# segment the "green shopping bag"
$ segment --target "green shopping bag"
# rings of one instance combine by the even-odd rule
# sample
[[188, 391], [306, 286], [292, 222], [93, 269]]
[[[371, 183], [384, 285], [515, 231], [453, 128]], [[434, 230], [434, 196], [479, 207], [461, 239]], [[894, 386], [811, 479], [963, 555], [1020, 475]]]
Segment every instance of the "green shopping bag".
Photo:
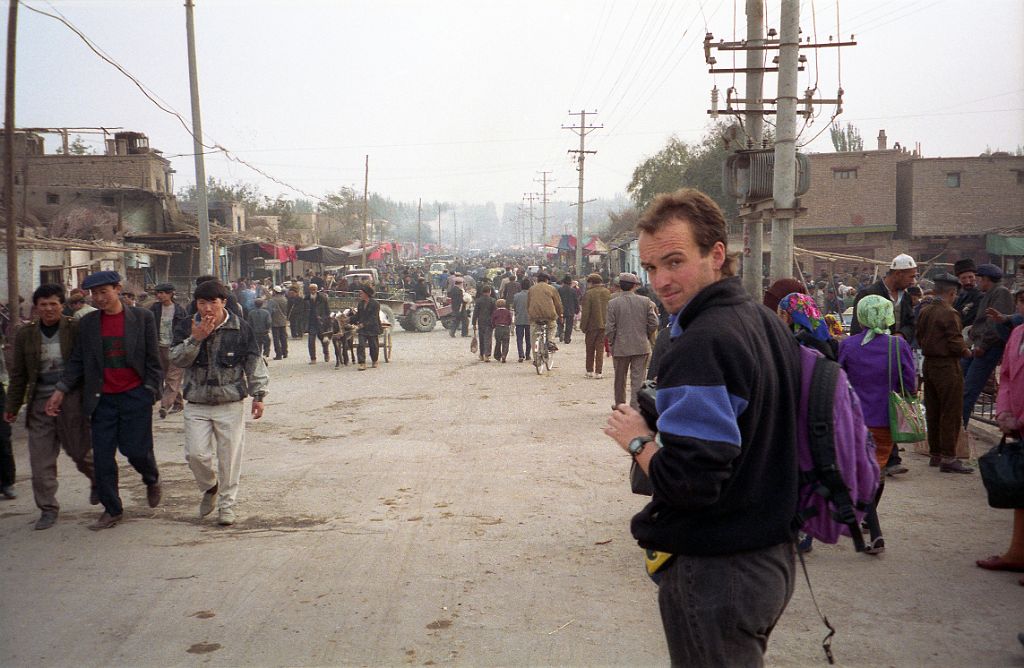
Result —
[[[910, 443], [922, 441], [926, 438], [926, 427], [923, 408], [919, 399], [914, 395], [906, 392], [903, 381], [900, 357], [900, 346], [896, 343], [896, 358], [900, 388], [900, 392], [890, 391], [888, 401], [890, 430], [892, 443]], [[893, 336], [889, 335], [888, 340], [889, 345], [888, 356], [888, 375], [887, 379], [891, 384], [891, 371]]]

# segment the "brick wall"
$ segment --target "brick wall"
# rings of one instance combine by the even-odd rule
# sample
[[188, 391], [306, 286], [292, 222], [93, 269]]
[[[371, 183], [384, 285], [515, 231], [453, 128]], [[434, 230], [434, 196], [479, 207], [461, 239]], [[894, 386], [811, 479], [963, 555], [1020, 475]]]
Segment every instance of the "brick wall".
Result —
[[810, 154], [811, 172], [811, 184], [808, 192], [801, 197], [801, 205], [807, 209], [807, 214], [795, 220], [795, 229], [821, 228], [848, 228], [896, 225], [896, 164], [911, 158], [910, 154], [900, 150]]
[[[898, 174], [901, 193], [899, 223], [901, 236], [958, 236], [981, 235], [992, 229], [1024, 225], [1024, 165], [1024, 157], [1018, 156], [988, 157], [915, 159], [901, 165]], [[959, 174], [959, 187], [953, 187], [946, 181], [954, 174]]]
[[[22, 157], [16, 160], [16, 170], [17, 185], [40, 186], [53, 185], [107, 187], [127, 186], [159, 193], [167, 192], [169, 175], [169, 163], [155, 154], [142, 154], [119, 156], [73, 156], [49, 155]], [[0, 167], [0, 176], [4, 171]]]

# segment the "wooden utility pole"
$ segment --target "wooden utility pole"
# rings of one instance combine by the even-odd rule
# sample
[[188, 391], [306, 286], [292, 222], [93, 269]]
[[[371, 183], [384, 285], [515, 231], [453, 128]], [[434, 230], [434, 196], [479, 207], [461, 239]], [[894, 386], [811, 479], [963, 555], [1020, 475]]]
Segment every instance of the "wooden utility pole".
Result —
[[524, 200], [529, 201], [529, 217], [530, 221], [529, 226], [529, 243], [531, 247], [535, 244], [534, 231], [534, 211], [533, 204], [536, 197], [536, 193], [524, 193], [523, 198]]
[[199, 272], [203, 275], [212, 274], [212, 257], [210, 241], [209, 215], [203, 149], [198, 80], [195, 46], [195, 37], [193, 15], [193, 0], [185, 0], [188, 61], [192, 122], [192, 128], [197, 199], [197, 220], [199, 231]]
[[422, 199], [419, 197], [418, 204], [417, 233], [417, 240], [416, 257], [418, 260], [421, 256], [422, 240], [422, 235], [421, 231], [422, 225]]
[[796, 126], [800, 31], [799, 26], [800, 0], [782, 0], [780, 19], [779, 65], [773, 185], [774, 207], [772, 229], [772, 248], [770, 274], [772, 281], [793, 276], [793, 220], [796, 214]]
[[453, 209], [453, 248], [455, 253], [458, 253], [459, 248], [458, 239], [457, 209]]
[[[588, 133], [603, 126], [587, 125], [586, 120], [587, 113], [584, 109], [579, 112], [575, 113], [570, 112], [569, 116], [580, 116], [580, 122], [578, 126], [562, 126], [563, 129], [571, 129], [579, 135], [580, 143], [578, 150], [571, 150], [567, 151], [576, 155], [579, 175], [578, 194], [576, 261], [576, 277], [583, 277], [583, 245], [582, 241], [584, 212], [584, 169], [586, 154], [597, 154], [592, 150], [585, 150], [585, 138]], [[596, 115], [597, 111], [591, 112]]]
[[437, 240], [436, 244], [437, 246], [435, 254], [440, 253], [441, 245], [441, 206], [439, 203], [438, 208], [437, 235]]
[[365, 157], [364, 184], [364, 204], [363, 219], [361, 243], [362, 251], [361, 267], [366, 267], [367, 259], [366, 245], [367, 243], [368, 209], [368, 153]]
[[15, 80], [15, 67], [18, 0], [9, 0], [9, 9], [6, 56], [5, 107], [4, 161], [5, 177], [3, 188], [3, 205], [6, 218], [6, 238], [8, 294], [8, 306], [10, 322], [9, 334], [13, 334], [14, 327], [18, 322], [20, 311], [19, 305], [17, 223], [15, 209], [14, 180]]

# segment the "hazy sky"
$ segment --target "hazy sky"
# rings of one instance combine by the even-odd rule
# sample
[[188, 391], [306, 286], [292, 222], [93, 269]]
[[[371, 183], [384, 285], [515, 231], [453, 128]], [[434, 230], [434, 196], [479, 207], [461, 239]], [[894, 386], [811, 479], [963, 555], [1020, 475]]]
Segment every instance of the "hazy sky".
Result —
[[[568, 111], [598, 111], [586, 148], [599, 151], [586, 162], [586, 197], [608, 197], [624, 192], [634, 167], [673, 135], [698, 140], [708, 121], [711, 88], [733, 86], [732, 75], [710, 75], [701, 50], [705, 30], [728, 40], [745, 35], [744, 0], [678, 0], [674, 2], [570, 1], [461, 2], [196, 0], [195, 16], [203, 124], [208, 143], [219, 143], [278, 179], [316, 196], [346, 184], [362, 190], [364, 155], [370, 154], [370, 189], [402, 200], [518, 201], [526, 191], [540, 191], [539, 170], [551, 170], [553, 199], [574, 199], [578, 176], [567, 150], [578, 147], [578, 137], [561, 126], [578, 120]], [[986, 147], [1012, 149], [1024, 143], [1024, 4], [1019, 0], [818, 0], [801, 2], [803, 35], [823, 41], [836, 34], [837, 11], [844, 39], [854, 32], [859, 46], [811, 53], [799, 89], [817, 83], [823, 97], [833, 98], [841, 80], [846, 100], [840, 121], [858, 125], [870, 149], [880, 128], [907, 147], [920, 142], [925, 156], [976, 155]], [[21, 7], [19, 11], [16, 110], [18, 126], [116, 126], [144, 132], [167, 157], [192, 153], [191, 138], [174, 118], [158, 109], [123, 75], [97, 57], [64, 25]], [[190, 120], [184, 9], [182, 0], [85, 1], [27, 1], [28, 6], [61, 14], [174, 109]], [[207, 155], [207, 175], [256, 183], [265, 194], [302, 197], [219, 155]], [[831, 106], [800, 136], [808, 151], [831, 151], [827, 128]], [[172, 157], [178, 188], [194, 181], [192, 156]], [[778, 28], [779, 1], [767, 0], [768, 26]], [[775, 78], [767, 77], [766, 94], [774, 96]], [[55, 136], [46, 140], [50, 152], [60, 143]], [[719, 66], [732, 60], [721, 53]]]

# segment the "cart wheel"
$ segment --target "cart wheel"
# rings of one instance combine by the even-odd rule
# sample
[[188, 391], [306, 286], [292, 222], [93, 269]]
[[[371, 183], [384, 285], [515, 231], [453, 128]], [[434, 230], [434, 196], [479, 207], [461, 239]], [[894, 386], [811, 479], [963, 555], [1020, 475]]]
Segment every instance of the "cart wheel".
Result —
[[383, 336], [384, 340], [383, 350], [384, 360], [387, 364], [391, 361], [392, 353], [392, 337], [390, 331], [385, 331]]

